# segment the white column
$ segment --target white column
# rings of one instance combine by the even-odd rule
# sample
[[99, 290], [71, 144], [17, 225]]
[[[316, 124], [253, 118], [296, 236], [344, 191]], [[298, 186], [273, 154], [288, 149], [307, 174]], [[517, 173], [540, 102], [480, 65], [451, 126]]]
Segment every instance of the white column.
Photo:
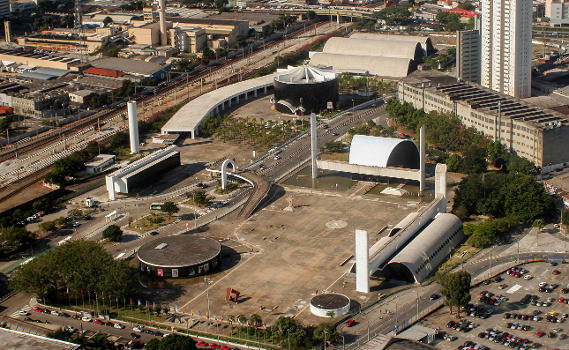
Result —
[[127, 107], [129, 126], [129, 132], [130, 144], [131, 154], [139, 153], [139, 138], [138, 127], [137, 112], [136, 101], [130, 101], [127, 103]]
[[424, 190], [425, 178], [425, 173], [426, 169], [425, 164], [425, 153], [426, 149], [425, 130], [425, 125], [423, 125], [420, 129], [420, 194], [422, 195]]
[[313, 179], [317, 178], [318, 174], [317, 163], [318, 152], [317, 137], [317, 126], [316, 115], [313, 113], [311, 113], [310, 118], [310, 122], [311, 144], [311, 148], [312, 170], [312, 177]]
[[446, 180], [447, 172], [447, 164], [436, 164], [435, 173], [435, 198], [442, 198], [441, 205], [441, 212], [446, 212], [446, 205], [447, 199], [446, 201], [447, 179]]
[[160, 38], [160, 45], [162, 46], [166, 46], [167, 44], [166, 20], [166, 1], [164, 0], [159, 0], [159, 16]]
[[369, 249], [368, 232], [364, 230], [355, 229], [355, 246], [356, 268], [356, 291], [364, 293], [370, 293], [369, 282]]
[[115, 178], [112, 176], [106, 176], [106, 185], [108, 193], [109, 200], [115, 200], [116, 198], [115, 190], [114, 185]]
[[254, 91], [254, 97], [257, 97], [258, 96], [258, 92], [256, 88]]

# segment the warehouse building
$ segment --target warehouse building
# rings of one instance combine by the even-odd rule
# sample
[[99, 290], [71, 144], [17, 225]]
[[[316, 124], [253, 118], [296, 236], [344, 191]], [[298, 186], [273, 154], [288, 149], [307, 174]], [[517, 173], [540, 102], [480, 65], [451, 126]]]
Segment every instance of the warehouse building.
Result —
[[419, 37], [409, 37], [397, 35], [379, 35], [363, 33], [355, 33], [349, 38], [333, 37], [328, 40], [321, 52], [309, 52], [311, 65], [329, 67], [338, 72], [356, 74], [369, 74], [389, 78], [401, 78], [406, 76], [417, 68], [417, 63], [425, 54], [433, 51], [430, 39]]
[[422, 109], [426, 112], [437, 111], [455, 114], [466, 127], [472, 127], [492, 139], [500, 142], [514, 153], [533, 162], [545, 172], [569, 166], [569, 120], [563, 115], [553, 110], [544, 109], [507, 95], [498, 93], [474, 83], [462, 81], [438, 71], [417, 71], [399, 81], [398, 86], [398, 97], [401, 102], [408, 102], [418, 109]]

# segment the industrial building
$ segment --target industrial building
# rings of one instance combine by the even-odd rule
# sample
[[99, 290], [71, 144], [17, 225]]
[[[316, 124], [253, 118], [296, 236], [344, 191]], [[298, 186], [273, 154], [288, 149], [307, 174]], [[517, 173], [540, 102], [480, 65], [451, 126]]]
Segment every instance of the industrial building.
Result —
[[19, 78], [11, 78], [7, 79], [0, 79], [0, 105], [12, 107], [15, 114], [31, 117], [52, 117], [58, 115], [63, 115], [64, 111], [62, 107], [68, 105], [69, 95], [68, 97], [69, 88], [67, 84], [60, 82], [53, 82], [35, 79]]
[[170, 70], [170, 65], [161, 65], [157, 63], [114, 57], [107, 57], [95, 61], [89, 62], [93, 67], [103, 69], [123, 72], [131, 76], [131, 80], [137, 80], [151, 78], [159, 81], [166, 78], [166, 72]]
[[198, 53], [202, 52], [205, 47], [207, 47], [207, 38], [205, 30], [202, 28], [197, 26], [193, 27], [179, 26], [177, 22], [169, 31], [170, 35], [170, 40], [171, 46], [177, 49], [181, 52], [194, 53]]
[[175, 278], [192, 277], [206, 274], [214, 272], [221, 264], [221, 244], [215, 240], [207, 237], [200, 237], [184, 235], [177, 235], [157, 239], [149, 242], [141, 246], [137, 253], [141, 271], [149, 274], [155, 276], [167, 278]]
[[19, 50], [10, 50], [0, 49], [0, 61], [5, 62], [12, 62], [15, 64], [26, 65], [32, 67], [40, 67], [51, 68], [74, 71], [79, 71], [82, 65], [80, 59], [76, 58], [57, 56], [33, 51]]
[[300, 114], [308, 112], [319, 112], [326, 109], [328, 103], [332, 103], [332, 107], [336, 105], [339, 96], [337, 74], [334, 72], [322, 70], [307, 65], [296, 67], [289, 66], [288, 69], [278, 69], [274, 76], [274, 96], [275, 108], [279, 111], [285, 113]]
[[177, 146], [169, 146], [169, 147], [158, 150], [106, 176], [106, 186], [110, 200], [116, 200], [116, 193], [129, 193], [135, 188], [141, 186], [148, 185], [148, 179], [154, 176], [162, 176], [167, 171], [180, 165], [180, 154], [177, 150]]
[[95, 174], [99, 173], [103, 171], [110, 166], [115, 163], [116, 156], [111, 154], [99, 154], [84, 164], [88, 174]]
[[516, 154], [533, 162], [545, 172], [564, 167], [569, 166], [569, 121], [565, 116], [553, 110], [543, 109], [507, 95], [498, 93], [474, 83], [459, 81], [455, 78], [437, 71], [418, 71], [399, 81], [398, 86], [398, 97], [401, 102], [408, 102], [418, 109], [422, 109], [426, 112], [435, 111], [451, 113], [457, 116], [466, 127], [472, 127], [492, 139], [498, 141]]
[[404, 77], [417, 68], [417, 63], [425, 54], [432, 51], [432, 44], [428, 38], [420, 37], [407, 37], [396, 35], [354, 34], [351, 38], [333, 37], [328, 40], [321, 52], [309, 52], [310, 65], [329, 67], [338, 72], [357, 74], [370, 74], [388, 78], [399, 78]]
[[229, 47], [233, 45], [239, 37], [247, 37], [249, 32], [249, 22], [238, 20], [216, 19], [189, 18], [171, 17], [167, 17], [167, 21], [172, 23], [172, 28], [178, 28], [181, 30], [188, 28], [201, 27], [207, 36], [207, 41], [209, 49], [224, 48]]

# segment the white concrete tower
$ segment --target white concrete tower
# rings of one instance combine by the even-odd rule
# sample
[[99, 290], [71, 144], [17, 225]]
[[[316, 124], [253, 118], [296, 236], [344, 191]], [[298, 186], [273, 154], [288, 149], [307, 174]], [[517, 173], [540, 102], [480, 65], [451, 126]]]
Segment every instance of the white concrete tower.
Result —
[[138, 127], [137, 110], [137, 106], [136, 101], [129, 101], [127, 104], [128, 119], [129, 123], [129, 128], [130, 144], [131, 154], [139, 153], [139, 138]]
[[420, 181], [420, 194], [422, 194], [424, 190], [425, 176], [426, 169], [425, 162], [426, 156], [425, 158], [426, 148], [425, 132], [426, 128], [423, 124], [420, 129], [420, 141], [419, 139], [420, 145]]
[[166, 28], [166, 1], [164, 0], [159, 0], [159, 13], [160, 35], [160, 45], [162, 46], [166, 46], [167, 44], [167, 38], [168, 34]]
[[531, 97], [531, 70], [532, 48], [532, 0], [482, 0], [481, 53], [481, 85], [502, 93], [519, 98]]
[[311, 113], [310, 118], [310, 122], [311, 144], [311, 149], [312, 171], [312, 179], [316, 179], [318, 174], [317, 161], [318, 154], [317, 133], [317, 124], [316, 115], [313, 113]]
[[370, 293], [369, 282], [369, 245], [368, 232], [364, 230], [355, 229], [355, 247], [356, 269], [356, 291], [364, 293]]
[[438, 163], [435, 168], [435, 198], [440, 198], [442, 199], [440, 204], [441, 208], [440, 212], [446, 212], [446, 207], [447, 201], [446, 197], [447, 185], [447, 164]]

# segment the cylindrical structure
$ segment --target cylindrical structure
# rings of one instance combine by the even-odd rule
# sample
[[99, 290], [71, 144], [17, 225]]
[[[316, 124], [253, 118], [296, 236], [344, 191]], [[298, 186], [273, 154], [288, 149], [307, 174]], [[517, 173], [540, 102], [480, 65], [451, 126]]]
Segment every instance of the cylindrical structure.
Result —
[[168, 236], [151, 241], [141, 246], [137, 253], [140, 271], [154, 276], [168, 278], [177, 278], [192, 277], [212, 273], [221, 265], [221, 244], [215, 240], [207, 237], [200, 237], [185, 235], [178, 235], [176, 236]]
[[137, 110], [136, 101], [129, 101], [127, 104], [128, 119], [129, 123], [129, 128], [130, 144], [131, 154], [139, 153], [139, 138], [138, 129]]
[[319, 112], [327, 109], [329, 101], [334, 107], [338, 101], [339, 91], [339, 87], [336, 73], [326, 70], [319, 69], [311, 66], [300, 66], [287, 69], [278, 69], [274, 76], [274, 91], [275, 107], [279, 112], [296, 114], [308, 112]]
[[165, 46], [167, 45], [167, 41], [166, 20], [166, 4], [165, 0], [160, 0], [159, 3], [159, 13], [160, 35], [160, 42], [161, 46]]
[[317, 316], [324, 317], [336, 317], [344, 315], [348, 313], [350, 308], [350, 299], [346, 296], [342, 294], [334, 293], [327, 293], [323, 294], [320, 294], [313, 297], [310, 303], [310, 309], [312, 313]]
[[311, 143], [311, 147], [312, 169], [312, 177], [313, 179], [317, 178], [317, 158], [318, 154], [317, 133], [317, 126], [316, 115], [313, 113], [311, 113], [310, 118], [310, 123]]

